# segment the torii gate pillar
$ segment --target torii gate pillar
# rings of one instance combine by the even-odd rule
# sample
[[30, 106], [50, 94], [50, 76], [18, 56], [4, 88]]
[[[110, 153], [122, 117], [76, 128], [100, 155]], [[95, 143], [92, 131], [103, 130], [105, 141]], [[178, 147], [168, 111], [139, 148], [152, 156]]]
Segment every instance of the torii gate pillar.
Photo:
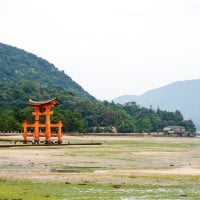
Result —
[[[34, 137], [34, 143], [36, 144], [40, 143], [39, 142], [40, 137], [45, 137], [45, 143], [49, 144], [49, 143], [53, 142], [51, 141], [51, 137], [57, 137], [58, 139], [58, 144], [61, 144], [62, 142], [62, 121], [57, 121], [59, 122], [55, 124], [51, 124], [50, 117], [53, 113], [53, 111], [51, 110], [56, 104], [60, 103], [58, 99], [56, 98], [55, 98], [48, 101], [35, 101], [29, 100], [28, 104], [34, 109], [34, 112], [32, 112], [32, 116], [33, 115], [35, 119], [33, 124], [27, 124], [29, 123], [25, 120], [23, 123], [24, 133], [23, 131], [24, 143], [27, 143], [27, 139], [30, 135], [30, 137]], [[40, 116], [45, 116], [45, 122], [44, 124], [40, 124]], [[34, 129], [34, 130], [33, 134], [29, 134], [28, 132], [28, 128], [30, 128]], [[53, 128], [57, 129], [57, 133], [51, 133], [51, 128]], [[41, 131], [43, 129], [45, 130], [45, 134], [42, 134]]]

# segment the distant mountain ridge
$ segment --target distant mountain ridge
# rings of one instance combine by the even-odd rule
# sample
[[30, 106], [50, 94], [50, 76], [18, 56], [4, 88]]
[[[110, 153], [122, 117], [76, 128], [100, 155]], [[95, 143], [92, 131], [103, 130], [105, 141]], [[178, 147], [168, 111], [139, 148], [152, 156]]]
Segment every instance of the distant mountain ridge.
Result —
[[168, 111], [172, 111], [179, 110], [183, 115], [185, 119], [189, 119], [193, 120], [196, 125], [197, 129], [200, 129], [200, 79], [193, 79], [195, 80], [178, 81], [162, 87], [151, 90], [143, 94], [138, 96], [136, 95], [126, 95], [120, 96], [112, 100], [116, 103], [124, 104], [128, 102], [132, 102], [134, 101], [142, 106], [144, 106], [148, 108], [152, 107], [154, 109], [160, 108], [160, 109]]

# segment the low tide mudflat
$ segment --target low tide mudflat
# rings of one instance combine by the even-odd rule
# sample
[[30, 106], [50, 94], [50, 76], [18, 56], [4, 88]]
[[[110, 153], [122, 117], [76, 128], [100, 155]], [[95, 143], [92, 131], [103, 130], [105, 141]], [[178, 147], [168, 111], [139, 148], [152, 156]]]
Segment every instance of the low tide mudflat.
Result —
[[70, 143], [101, 142], [103, 145], [88, 145], [48, 146], [38, 147], [40, 146], [0, 148], [0, 200], [7, 199], [14, 200], [41, 199], [63, 199], [117, 199], [121, 200], [144, 199], [199, 199], [200, 193], [200, 138], [159, 137], [141, 137], [79, 136], [66, 136], [64, 139], [66, 143]]

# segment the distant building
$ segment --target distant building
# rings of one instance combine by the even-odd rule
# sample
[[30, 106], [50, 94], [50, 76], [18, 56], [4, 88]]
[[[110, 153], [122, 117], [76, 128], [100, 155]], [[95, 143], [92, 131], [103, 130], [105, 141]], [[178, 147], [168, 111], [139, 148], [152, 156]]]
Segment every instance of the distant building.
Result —
[[177, 135], [181, 136], [186, 133], [186, 129], [184, 127], [180, 126], [166, 126], [168, 127], [164, 127], [163, 132], [166, 134], [171, 135], [169, 134]]

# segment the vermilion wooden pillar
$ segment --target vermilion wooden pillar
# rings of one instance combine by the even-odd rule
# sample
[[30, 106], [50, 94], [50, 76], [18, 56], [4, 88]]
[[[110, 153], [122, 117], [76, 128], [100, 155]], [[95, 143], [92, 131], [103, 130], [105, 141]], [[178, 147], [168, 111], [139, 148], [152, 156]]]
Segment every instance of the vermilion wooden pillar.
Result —
[[27, 124], [28, 124], [26, 120], [24, 120], [23, 125], [24, 130], [23, 135], [24, 139], [24, 143], [27, 143], [28, 132], [27, 131]]
[[[34, 117], [34, 123], [32, 124], [28, 124], [26, 120], [23, 123], [24, 132], [23, 135], [24, 139], [24, 143], [27, 143], [27, 137], [32, 136], [30, 137], [34, 137], [34, 143], [39, 143], [40, 136], [41, 137], [45, 137], [45, 142], [48, 144], [52, 142], [51, 139], [51, 137], [57, 137], [58, 139], [58, 143], [61, 144], [62, 142], [62, 121], [58, 121], [58, 123], [56, 124], [51, 124], [50, 117], [53, 114], [52, 107], [60, 102], [59, 101], [57, 98], [55, 98], [48, 101], [35, 101], [29, 100], [28, 104], [34, 109], [34, 113], [33, 111], [32, 114]], [[45, 124], [40, 124], [40, 116], [45, 116], [46, 119]], [[53, 127], [58, 129], [57, 134], [51, 134], [51, 128]], [[34, 130], [33, 134], [29, 134], [28, 132], [28, 128], [33, 128]], [[45, 130], [45, 134], [40, 134], [40, 128], [46, 129]]]
[[46, 108], [45, 114], [46, 116], [46, 142], [49, 143], [51, 139], [51, 128], [50, 115], [54, 113], [51, 111], [51, 107], [49, 106], [47, 107]]
[[33, 134], [35, 143], [39, 143], [39, 121], [40, 115], [39, 106], [35, 106], [33, 107], [35, 110], [35, 112], [31, 112], [33, 113], [31, 114], [35, 116], [34, 125], [34, 136]]
[[62, 122], [60, 119], [58, 122], [58, 144], [61, 144], [62, 142], [62, 125], [63, 127]]

